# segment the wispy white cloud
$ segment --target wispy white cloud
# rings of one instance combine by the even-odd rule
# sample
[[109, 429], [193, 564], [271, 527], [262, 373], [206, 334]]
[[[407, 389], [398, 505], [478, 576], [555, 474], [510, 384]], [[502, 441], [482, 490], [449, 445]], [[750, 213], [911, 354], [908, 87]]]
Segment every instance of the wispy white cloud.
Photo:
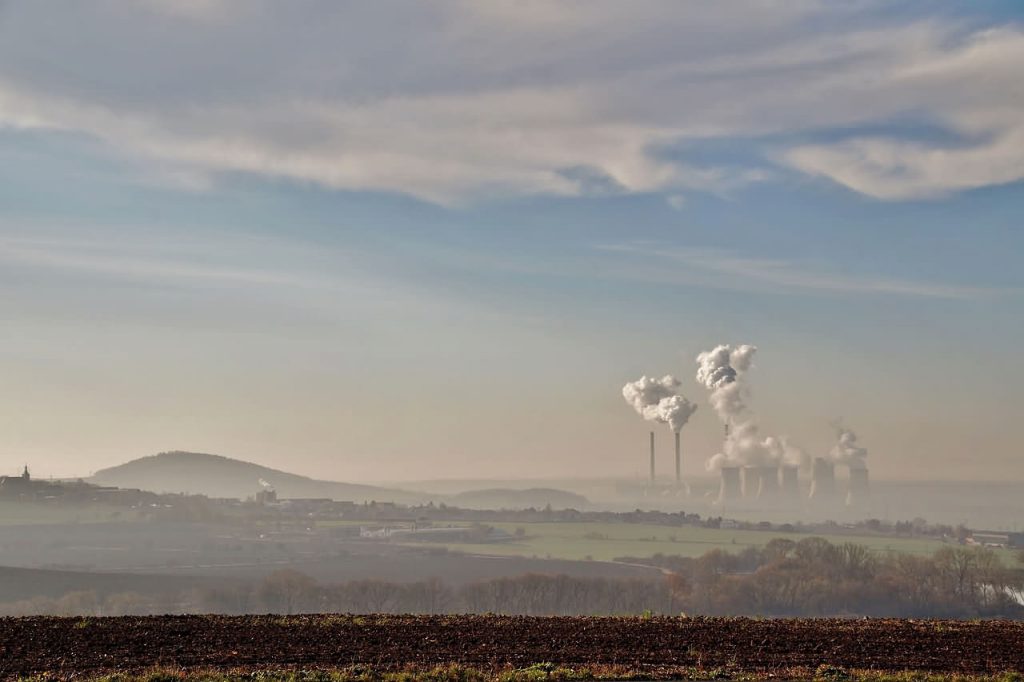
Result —
[[1010, 27], [976, 32], [944, 49], [938, 44], [926, 43], [915, 57], [893, 67], [887, 78], [897, 97], [916, 99], [920, 114], [962, 137], [957, 142], [905, 140], [895, 136], [856, 137], [828, 144], [802, 145], [784, 151], [782, 161], [806, 173], [823, 176], [860, 193], [884, 200], [931, 198], [969, 189], [1024, 180], [1024, 88], [1020, 87], [1020, 64], [1024, 62], [1024, 32]]
[[885, 200], [922, 199], [940, 197], [957, 191], [1016, 182], [1024, 177], [1024, 123], [979, 143], [965, 147], [930, 145], [889, 138], [860, 138], [836, 144], [797, 147], [785, 153], [784, 160], [805, 173], [823, 176], [862, 194]]
[[0, 263], [66, 272], [81, 272], [140, 282], [170, 281], [255, 286], [286, 286], [312, 288], [323, 286], [324, 282], [287, 272], [237, 267], [225, 264], [204, 264], [196, 258], [170, 257], [159, 258], [142, 253], [127, 252], [123, 249], [101, 250], [77, 247], [71, 245], [0, 238]]
[[[0, 27], [0, 125], [81, 131], [192, 178], [220, 171], [243, 171], [345, 189], [401, 192], [444, 204], [497, 195], [540, 194], [578, 196], [597, 191], [648, 192], [723, 191], [769, 178], [764, 167], [776, 162], [882, 199], [926, 197], [1024, 178], [1023, 95], [1016, 66], [1024, 59], [1024, 32], [1017, 26], [971, 31], [950, 20], [893, 21], [871, 3], [843, 6], [821, 2], [669, 3], [653, 1], [588, 3], [587, 13], [560, 2], [512, 3], [441, 2], [403, 5], [406, 21], [395, 23], [393, 8], [354, 4], [210, 0], [126, 2], [104, 0], [100, 9], [26, 2], [9, 6]], [[879, 135], [788, 146], [758, 160], [758, 138], [885, 124], [895, 119], [928, 122], [964, 139], [961, 144]], [[663, 153], [709, 137], [751, 140], [744, 167]]]
[[989, 288], [964, 286], [864, 274], [849, 274], [836, 272], [825, 267], [792, 260], [751, 257], [725, 250], [697, 248], [672, 248], [649, 245], [609, 244], [596, 247], [599, 251], [627, 256], [632, 260], [643, 259], [649, 267], [629, 270], [638, 278], [728, 290], [749, 291], [759, 293], [798, 293], [864, 295], [890, 295], [948, 299], [970, 299], [1016, 292]]
[[[259, 325], [282, 314], [303, 324], [338, 323], [349, 325], [358, 319], [368, 333], [401, 320], [431, 321], [459, 319], [539, 326], [547, 320], [534, 314], [486, 305], [415, 277], [394, 266], [394, 258], [343, 247], [304, 244], [275, 237], [242, 233], [156, 231], [142, 226], [125, 234], [80, 226], [72, 233], [47, 225], [40, 236], [26, 235], [24, 228], [2, 236], [3, 229], [12, 227], [0, 220], [0, 272], [17, 273], [22, 290], [11, 298], [31, 315], [38, 302], [57, 293], [88, 299], [93, 310], [117, 309], [118, 301], [140, 291], [137, 299], [155, 307], [145, 313], [159, 320], [168, 300], [153, 291], [171, 292], [204, 306], [211, 301], [235, 301], [242, 310], [236, 321]], [[205, 321], [198, 312], [184, 328]], [[248, 313], [254, 306], [263, 312], [255, 318]], [[39, 282], [46, 282], [45, 291], [37, 291]], [[118, 314], [130, 323], [132, 315]], [[104, 282], [114, 286], [96, 288]]]

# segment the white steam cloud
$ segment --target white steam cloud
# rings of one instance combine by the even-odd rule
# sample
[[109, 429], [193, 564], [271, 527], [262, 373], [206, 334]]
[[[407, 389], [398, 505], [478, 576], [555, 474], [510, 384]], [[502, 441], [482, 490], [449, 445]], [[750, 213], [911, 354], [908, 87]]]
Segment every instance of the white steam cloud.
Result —
[[698, 407], [677, 392], [681, 382], [671, 375], [667, 375], [659, 379], [642, 376], [639, 380], [625, 384], [622, 390], [623, 397], [645, 420], [668, 424], [673, 431], [677, 432], [682, 429]]
[[674, 432], [680, 431], [697, 409], [697, 406], [682, 396], [677, 394], [661, 400], [658, 405], [659, 416], [659, 420], [667, 423]]
[[709, 401], [727, 430], [722, 452], [717, 453], [707, 461], [708, 470], [716, 470], [724, 466], [777, 466], [784, 464], [806, 466], [807, 454], [789, 443], [787, 439], [761, 435], [756, 418], [749, 406], [749, 389], [745, 378], [753, 363], [753, 357], [757, 350], [756, 346], [744, 344], [736, 346], [720, 345], [711, 350], [700, 353], [696, 360], [698, 367], [696, 378], [698, 382], [710, 390]]
[[837, 435], [837, 442], [830, 453], [830, 459], [835, 463], [846, 466], [852, 469], [866, 469], [866, 458], [869, 451], [857, 444], [857, 436], [851, 429], [836, 425]]

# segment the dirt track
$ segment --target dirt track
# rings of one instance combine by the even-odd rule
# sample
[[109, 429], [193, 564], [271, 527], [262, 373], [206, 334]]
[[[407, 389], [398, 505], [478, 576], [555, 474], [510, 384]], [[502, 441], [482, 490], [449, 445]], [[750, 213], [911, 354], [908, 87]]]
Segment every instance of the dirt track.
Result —
[[220, 669], [366, 666], [387, 669], [456, 663], [486, 669], [526, 666], [543, 661], [565, 666], [622, 666], [639, 670], [673, 667], [723, 668], [733, 673], [781, 671], [829, 664], [849, 669], [906, 670], [975, 673], [1024, 671], [1024, 623], [879, 620], [769, 620], [682, 618], [539, 618], [488, 616], [329, 616], [235, 617], [212, 616], [0, 619], [0, 677], [45, 673], [66, 676], [161, 666]]

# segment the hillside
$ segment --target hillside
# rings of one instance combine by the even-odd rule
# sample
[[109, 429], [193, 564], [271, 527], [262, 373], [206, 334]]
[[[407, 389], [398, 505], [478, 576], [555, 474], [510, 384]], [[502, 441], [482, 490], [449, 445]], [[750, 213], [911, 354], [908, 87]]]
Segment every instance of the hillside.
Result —
[[435, 497], [426, 494], [371, 486], [313, 479], [218, 455], [175, 451], [140, 458], [121, 465], [98, 471], [89, 481], [96, 484], [147, 490], [158, 492], [202, 494], [212, 497], [247, 498], [259, 491], [261, 479], [271, 484], [280, 498], [328, 498], [360, 502], [372, 500], [405, 503], [425, 502]]
[[583, 510], [590, 507], [589, 501], [583, 496], [562, 490], [547, 488], [534, 488], [522, 490], [500, 488], [465, 491], [449, 497], [448, 504], [469, 509], [505, 509], [512, 510], [533, 508], [541, 509], [549, 505], [554, 509], [570, 509]]

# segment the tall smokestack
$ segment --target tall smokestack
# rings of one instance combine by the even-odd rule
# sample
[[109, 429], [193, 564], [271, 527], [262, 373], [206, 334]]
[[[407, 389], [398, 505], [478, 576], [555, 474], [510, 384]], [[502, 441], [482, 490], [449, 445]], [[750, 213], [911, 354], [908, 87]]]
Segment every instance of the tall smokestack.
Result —
[[650, 484], [653, 486], [655, 482], [655, 432], [651, 430], [650, 435]]
[[719, 501], [739, 499], [742, 495], [740, 472], [738, 467], [723, 466], [720, 471], [721, 473], [721, 484], [719, 496]]
[[865, 468], [849, 468], [849, 475], [847, 501], [847, 505], [861, 503], [866, 499], [869, 492], [869, 483], [868, 470]]
[[679, 430], [674, 432], [675, 442], [675, 472], [677, 484], [681, 483], [681, 455], [680, 434]]
[[835, 482], [834, 465], [832, 462], [821, 457], [817, 457], [813, 460], [812, 469], [812, 480], [810, 494], [810, 498], [821, 499], [832, 498], [835, 494]]
[[781, 491], [784, 497], [791, 499], [799, 496], [799, 488], [798, 467], [791, 465], [784, 465], [781, 469]]

